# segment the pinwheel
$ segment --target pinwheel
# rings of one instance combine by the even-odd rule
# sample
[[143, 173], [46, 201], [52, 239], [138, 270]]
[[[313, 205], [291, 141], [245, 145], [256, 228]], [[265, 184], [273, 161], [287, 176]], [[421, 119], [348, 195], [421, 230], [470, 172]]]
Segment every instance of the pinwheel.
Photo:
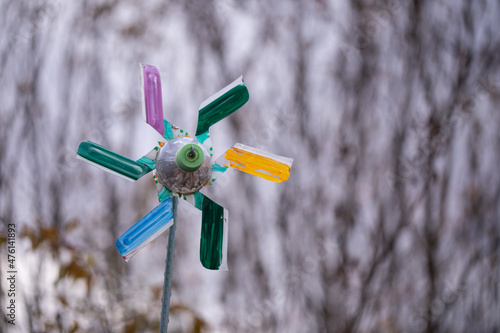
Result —
[[143, 114], [145, 121], [164, 138], [149, 152], [137, 160], [130, 159], [92, 142], [86, 141], [79, 144], [78, 157], [109, 172], [134, 182], [152, 171], [160, 204], [127, 230], [116, 242], [117, 249], [126, 262], [142, 248], [174, 224], [174, 206], [178, 196], [202, 211], [200, 254], [200, 261], [205, 268], [213, 270], [227, 270], [227, 210], [199, 191], [204, 187], [212, 185], [229, 167], [275, 182], [282, 182], [288, 179], [293, 159], [269, 153], [256, 148], [237, 143], [229, 149], [221, 156], [213, 161], [213, 149], [210, 137], [210, 127], [231, 114], [244, 105], [249, 100], [249, 93], [241, 77], [221, 90], [200, 105], [196, 132], [193, 136], [163, 118], [162, 94], [159, 70], [154, 66], [140, 64], [143, 102]]

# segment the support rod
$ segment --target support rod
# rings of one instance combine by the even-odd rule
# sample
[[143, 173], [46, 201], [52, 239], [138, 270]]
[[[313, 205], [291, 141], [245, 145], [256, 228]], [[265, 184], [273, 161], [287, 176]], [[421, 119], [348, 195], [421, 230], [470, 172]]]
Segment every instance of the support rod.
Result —
[[177, 213], [178, 197], [174, 194], [172, 203], [173, 215], [173, 225], [169, 229], [165, 267], [164, 280], [162, 300], [162, 305], [160, 325], [160, 333], [167, 333], [167, 329], [169, 321], [170, 299], [171, 295], [171, 291], [173, 268], [173, 264], [175, 245], [175, 237], [177, 225]]

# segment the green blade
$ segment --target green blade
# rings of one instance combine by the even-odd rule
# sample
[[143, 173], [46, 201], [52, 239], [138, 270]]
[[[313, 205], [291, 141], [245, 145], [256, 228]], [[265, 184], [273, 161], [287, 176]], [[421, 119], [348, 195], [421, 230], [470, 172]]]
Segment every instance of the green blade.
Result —
[[203, 196], [202, 209], [202, 224], [200, 248], [200, 261], [205, 268], [212, 270], [227, 270], [227, 212], [224, 208], [205, 196]]
[[249, 93], [243, 81], [242, 76], [235, 81], [205, 101], [200, 107], [197, 127], [196, 136], [201, 135], [208, 131], [210, 127], [219, 121], [233, 113], [247, 102], [249, 98]]
[[92, 142], [86, 141], [81, 143], [78, 148], [78, 157], [104, 170], [125, 178], [133, 182], [153, 170], [147, 165], [130, 159]]

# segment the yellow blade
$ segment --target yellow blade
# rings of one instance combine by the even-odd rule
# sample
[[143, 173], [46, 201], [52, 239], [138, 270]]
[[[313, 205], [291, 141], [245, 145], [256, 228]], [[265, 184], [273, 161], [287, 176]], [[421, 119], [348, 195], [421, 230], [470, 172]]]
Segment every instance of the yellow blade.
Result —
[[293, 161], [293, 159], [269, 153], [256, 148], [250, 147], [239, 143], [234, 145], [231, 149], [227, 150], [225, 154], [225, 160], [224, 166], [230, 166], [247, 173], [253, 175], [278, 183], [286, 181], [288, 179]]

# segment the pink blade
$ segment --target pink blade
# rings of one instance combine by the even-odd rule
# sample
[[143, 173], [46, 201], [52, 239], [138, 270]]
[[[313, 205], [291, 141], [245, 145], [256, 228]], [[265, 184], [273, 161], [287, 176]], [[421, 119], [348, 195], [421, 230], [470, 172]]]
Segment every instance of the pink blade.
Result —
[[140, 64], [142, 71], [141, 79], [143, 102], [143, 115], [147, 123], [163, 136], [164, 134], [164, 124], [162, 104], [162, 95], [160, 74], [156, 67], [149, 65]]

